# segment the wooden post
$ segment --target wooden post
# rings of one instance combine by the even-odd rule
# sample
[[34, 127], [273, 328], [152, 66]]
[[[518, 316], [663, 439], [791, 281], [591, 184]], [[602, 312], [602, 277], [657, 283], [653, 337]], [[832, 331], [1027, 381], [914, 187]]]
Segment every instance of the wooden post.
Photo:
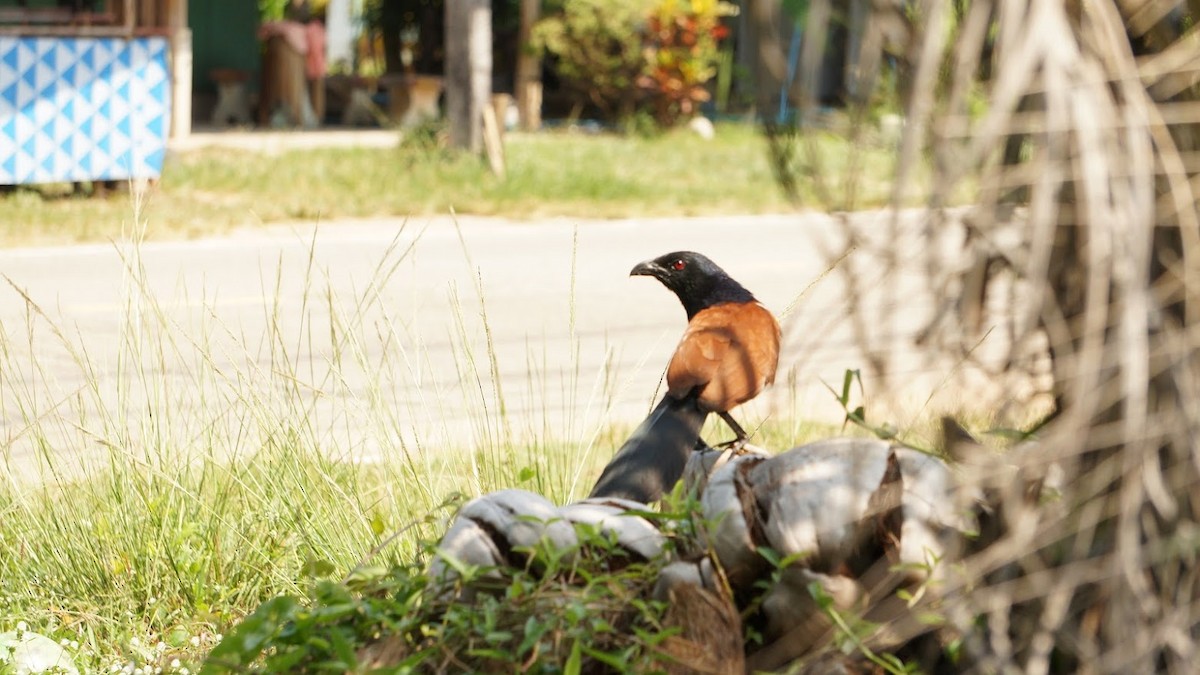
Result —
[[135, 29], [137, 25], [135, 5], [133, 0], [124, 0], [122, 7], [123, 16], [122, 21], [126, 39], [132, 37]]
[[478, 154], [483, 148], [483, 117], [485, 107], [490, 105], [491, 78], [492, 72], [491, 7], [490, 0], [446, 0], [445, 40], [446, 44], [445, 81], [447, 115], [449, 123], [449, 142], [451, 147], [466, 149]]
[[518, 50], [515, 77], [515, 92], [520, 128], [525, 131], [535, 131], [541, 127], [541, 87], [540, 76], [541, 60], [531, 51], [531, 38], [533, 26], [539, 19], [541, 0], [521, 0], [518, 40]]
[[506, 93], [498, 93], [491, 96], [491, 107], [498, 125], [498, 132], [502, 138], [506, 128], [506, 121], [508, 118], [508, 112], [513, 104], [513, 96]]
[[175, 31], [188, 29], [188, 0], [167, 0], [164, 25], [173, 32]]
[[166, 11], [166, 2], [161, 2], [158, 0], [137, 0], [136, 5], [136, 24], [138, 28], [155, 27], [166, 25], [165, 17], [160, 15], [160, 11]]
[[170, 139], [182, 139], [190, 135], [192, 112], [193, 53], [192, 48], [192, 33], [188, 26], [188, 0], [168, 0], [166, 15], [166, 26], [170, 32], [171, 64], [171, 95], [172, 99]]
[[505, 179], [506, 173], [501, 125], [498, 121], [494, 106], [486, 106], [483, 111], [483, 135], [487, 158], [492, 172], [501, 179]]

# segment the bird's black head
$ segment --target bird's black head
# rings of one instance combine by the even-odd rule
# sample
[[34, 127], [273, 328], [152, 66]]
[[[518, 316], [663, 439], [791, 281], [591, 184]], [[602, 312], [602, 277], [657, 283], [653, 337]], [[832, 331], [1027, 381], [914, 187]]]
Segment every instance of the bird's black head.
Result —
[[690, 320], [697, 312], [708, 307], [725, 302], [749, 302], [755, 299], [753, 295], [708, 258], [698, 253], [686, 251], [677, 251], [638, 264], [630, 272], [631, 276], [638, 275], [653, 276], [678, 296]]

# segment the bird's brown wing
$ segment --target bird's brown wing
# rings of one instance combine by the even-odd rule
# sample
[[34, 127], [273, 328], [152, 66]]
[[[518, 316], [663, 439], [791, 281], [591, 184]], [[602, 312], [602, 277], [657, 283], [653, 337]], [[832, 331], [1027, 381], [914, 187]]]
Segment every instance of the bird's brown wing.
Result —
[[734, 335], [733, 330], [727, 325], [711, 325], [707, 322], [697, 320], [703, 318], [706, 312], [700, 312], [689, 324], [668, 366], [667, 373], [668, 393], [674, 398], [682, 398], [698, 388], [702, 390], [708, 386], [718, 374], [733, 341]]
[[725, 412], [753, 397], [774, 380], [779, 350], [780, 330], [772, 315], [758, 303], [726, 303], [705, 309], [693, 316], [669, 365], [667, 373], [668, 390], [673, 397], [681, 398], [693, 391], [698, 391], [698, 402], [702, 409], [714, 412]]
[[748, 336], [743, 342], [747, 343], [748, 360], [754, 364], [755, 375], [759, 380], [758, 388], [751, 397], [755, 396], [766, 386], [773, 384], [777, 371], [781, 340], [781, 330], [779, 324], [769, 310], [757, 303], [747, 305], [743, 314], [742, 329], [746, 331]]

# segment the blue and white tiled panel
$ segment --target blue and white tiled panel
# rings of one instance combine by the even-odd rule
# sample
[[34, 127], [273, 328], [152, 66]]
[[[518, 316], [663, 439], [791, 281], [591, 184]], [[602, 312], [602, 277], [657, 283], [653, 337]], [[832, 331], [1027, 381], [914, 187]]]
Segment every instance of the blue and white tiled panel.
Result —
[[161, 174], [170, 119], [170, 96], [167, 39], [155, 37], [130, 39], [110, 38], [0, 37], [0, 184], [154, 178]]

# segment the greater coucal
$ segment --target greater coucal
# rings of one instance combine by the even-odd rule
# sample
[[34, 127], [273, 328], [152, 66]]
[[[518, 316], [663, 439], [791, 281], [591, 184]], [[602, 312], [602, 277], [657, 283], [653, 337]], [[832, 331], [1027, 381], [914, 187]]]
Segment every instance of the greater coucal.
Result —
[[677, 252], [637, 265], [630, 274], [655, 276], [679, 296], [690, 322], [667, 370], [668, 392], [608, 464], [588, 496], [625, 498], [644, 503], [656, 501], [680, 479], [690, 453], [701, 443], [699, 432], [709, 412], [718, 412], [736, 433], [735, 446], [745, 442], [746, 434], [727, 412], [733, 407], [752, 398], [775, 379], [781, 330], [772, 315], [744, 288], [703, 255], [690, 252]]
[[746, 289], [704, 255], [681, 250], [638, 264], [629, 274], [653, 276], [677, 295], [687, 313], [688, 325], [667, 369], [668, 396], [680, 401], [694, 396], [700, 411], [718, 413], [734, 432], [736, 437], [730, 445], [740, 450], [748, 435], [729, 413], [731, 409], [753, 398], [774, 381], [778, 362], [781, 334], [780, 327], [771, 313]]
[[631, 436], [608, 464], [588, 497], [623, 498], [647, 504], [657, 501], [680, 479], [688, 459], [700, 437], [700, 430], [708, 414], [698, 408], [694, 397], [681, 400], [666, 395]]

